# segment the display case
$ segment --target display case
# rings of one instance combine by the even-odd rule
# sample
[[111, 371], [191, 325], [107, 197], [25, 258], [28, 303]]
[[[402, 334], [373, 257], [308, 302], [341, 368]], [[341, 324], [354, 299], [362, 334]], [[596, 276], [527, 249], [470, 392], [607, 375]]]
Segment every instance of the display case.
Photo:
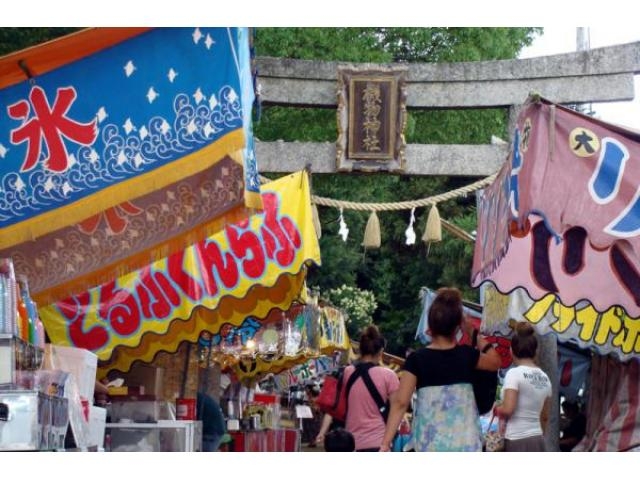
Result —
[[174, 420], [175, 416], [170, 407], [169, 402], [156, 400], [154, 395], [143, 395], [132, 398], [115, 396], [111, 396], [111, 403], [107, 406], [108, 412], [111, 422], [116, 423], [123, 422], [146, 423], [154, 423], [163, 420]]
[[35, 371], [41, 367], [43, 359], [43, 349], [25, 341], [14, 335], [0, 333], [0, 390], [13, 390], [19, 388], [20, 378], [20, 372]]
[[64, 448], [64, 440], [69, 421], [67, 399], [48, 395], [32, 390], [15, 390], [11, 391], [0, 391], [0, 451], [23, 451], [52, 450]]
[[137, 452], [141, 451], [154, 452], [200, 452], [202, 445], [202, 421], [195, 421], [166, 420], [155, 423], [136, 423], [130, 422], [106, 423], [106, 434], [110, 440], [105, 441], [105, 447], [115, 452]]

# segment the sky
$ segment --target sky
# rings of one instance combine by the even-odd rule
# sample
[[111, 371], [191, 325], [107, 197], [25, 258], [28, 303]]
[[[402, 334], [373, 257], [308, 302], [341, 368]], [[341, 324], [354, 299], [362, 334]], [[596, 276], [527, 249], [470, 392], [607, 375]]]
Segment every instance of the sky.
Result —
[[[536, 39], [530, 47], [525, 48], [519, 58], [528, 58], [572, 52], [576, 50], [577, 27], [563, 26], [544, 27], [544, 34]], [[634, 83], [635, 97], [634, 101], [600, 103], [591, 105], [596, 117], [606, 122], [619, 124], [640, 130], [640, 75], [636, 75]], [[621, 25], [608, 27], [587, 27], [590, 48], [596, 48], [640, 41], [640, 28]]]

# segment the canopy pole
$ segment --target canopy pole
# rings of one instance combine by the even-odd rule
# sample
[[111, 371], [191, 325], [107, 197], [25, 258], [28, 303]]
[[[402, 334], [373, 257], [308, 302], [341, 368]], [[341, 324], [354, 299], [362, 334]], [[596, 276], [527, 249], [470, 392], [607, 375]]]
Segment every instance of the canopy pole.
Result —
[[187, 347], [184, 366], [182, 382], [181, 386], [180, 397], [184, 399], [186, 389], [186, 385], [188, 374], [190, 358], [191, 350], [191, 342], [187, 342]]
[[545, 436], [545, 442], [546, 450], [550, 452], [555, 452], [559, 451], [559, 415], [560, 411], [559, 400], [559, 377], [557, 355], [557, 337], [553, 334], [547, 334], [545, 335], [539, 335], [539, 342], [538, 359], [540, 368], [547, 374], [551, 382], [552, 388], [552, 395], [548, 422]]

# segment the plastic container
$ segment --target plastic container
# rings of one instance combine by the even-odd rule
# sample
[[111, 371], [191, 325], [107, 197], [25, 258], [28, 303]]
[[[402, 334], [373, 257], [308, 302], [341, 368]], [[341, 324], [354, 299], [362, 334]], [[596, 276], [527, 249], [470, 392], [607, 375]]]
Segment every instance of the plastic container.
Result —
[[85, 399], [89, 400], [93, 399], [95, 385], [97, 366], [97, 355], [85, 349], [48, 344], [45, 344], [45, 351], [44, 368], [48, 370], [62, 370], [72, 374], [77, 385], [79, 396]]
[[177, 420], [196, 420], [196, 398], [176, 398], [176, 416]]

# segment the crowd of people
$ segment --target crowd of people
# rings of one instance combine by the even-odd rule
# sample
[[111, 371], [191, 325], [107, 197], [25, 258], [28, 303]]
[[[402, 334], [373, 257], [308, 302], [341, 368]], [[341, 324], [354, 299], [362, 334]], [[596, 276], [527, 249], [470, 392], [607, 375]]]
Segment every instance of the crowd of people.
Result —
[[[472, 385], [475, 370], [495, 372], [501, 367], [501, 358], [490, 342], [474, 331], [471, 323], [464, 318], [461, 292], [455, 288], [440, 288], [428, 312], [428, 332], [432, 340], [427, 346], [408, 353], [403, 369], [399, 375], [380, 363], [386, 340], [374, 325], [368, 326], [360, 337], [360, 359], [345, 369], [343, 379], [346, 385], [347, 409], [345, 422], [339, 422], [325, 413], [313, 442], [327, 451], [393, 451], [400, 424], [406, 424], [408, 414], [411, 419], [411, 436], [405, 451], [483, 451], [483, 437], [480, 419]], [[552, 390], [550, 379], [536, 363], [538, 340], [534, 330], [530, 324], [522, 322], [515, 326], [511, 342], [513, 365], [506, 373], [499, 397], [491, 412], [499, 421], [499, 431], [503, 434], [505, 451], [524, 452], [545, 451], [544, 435], [550, 410]], [[561, 450], [573, 448], [584, 434], [583, 416], [564, 431]], [[461, 329], [476, 339], [473, 346], [458, 343], [458, 334]], [[568, 418], [579, 418], [569, 405], [562, 405]]]
[[[402, 371], [398, 374], [382, 364], [382, 356], [387, 342], [375, 325], [366, 326], [360, 337], [358, 360], [344, 369], [342, 380], [347, 407], [344, 422], [318, 411], [315, 401], [319, 393], [319, 385], [307, 385], [305, 393], [317, 415], [305, 421], [301, 440], [311, 446], [322, 447], [326, 452], [423, 451], [482, 451], [484, 446], [481, 423], [473, 387], [474, 371], [498, 372], [502, 359], [491, 343], [476, 331], [464, 315], [461, 293], [457, 288], [440, 288], [428, 312], [428, 325], [431, 341], [426, 347], [408, 350]], [[506, 372], [498, 400], [494, 404], [492, 415], [499, 420], [499, 429], [504, 439], [504, 452], [545, 452], [544, 436], [548, 421], [552, 395], [551, 380], [537, 364], [538, 338], [530, 323], [520, 322], [515, 325], [511, 341], [512, 367]], [[566, 401], [562, 403], [563, 416], [562, 435], [559, 443], [561, 451], [571, 451], [585, 435], [586, 420], [577, 403]], [[205, 428], [207, 451], [215, 451], [218, 447], [222, 431], [213, 420], [209, 429]], [[203, 405], [204, 418], [222, 416], [210, 414], [220, 409], [198, 397], [198, 405]], [[460, 329], [473, 339], [472, 345], [459, 343]], [[399, 443], [399, 432], [411, 432]]]

